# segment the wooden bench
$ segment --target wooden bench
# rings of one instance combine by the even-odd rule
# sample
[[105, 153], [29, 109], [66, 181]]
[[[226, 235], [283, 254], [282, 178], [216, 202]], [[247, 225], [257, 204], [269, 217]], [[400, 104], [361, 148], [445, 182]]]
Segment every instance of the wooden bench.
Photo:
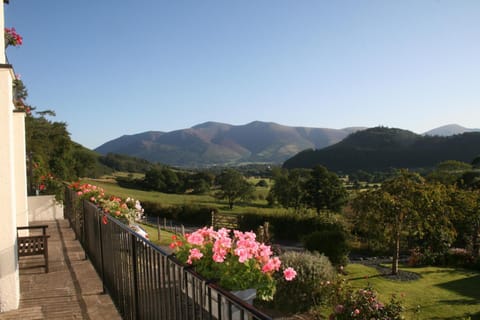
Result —
[[[36, 226], [29, 226], [17, 227], [17, 235], [18, 257], [38, 255], [43, 255], [45, 260], [45, 264], [40, 267], [45, 267], [45, 271], [47, 274], [49, 270], [48, 263], [48, 239], [49, 237], [46, 233], [47, 225], [40, 225]], [[27, 230], [29, 231], [42, 229], [42, 234], [40, 235], [18, 236], [18, 232], [22, 230]]]

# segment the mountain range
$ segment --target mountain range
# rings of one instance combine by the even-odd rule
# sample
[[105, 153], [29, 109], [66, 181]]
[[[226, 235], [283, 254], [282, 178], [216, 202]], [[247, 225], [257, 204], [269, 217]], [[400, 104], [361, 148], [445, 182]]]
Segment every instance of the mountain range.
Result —
[[[132, 135], [125, 135], [105, 143], [94, 150], [103, 155], [110, 153], [123, 154], [169, 165], [183, 167], [201, 167], [217, 165], [236, 165], [248, 163], [271, 163], [280, 164], [305, 150], [317, 151], [337, 144], [354, 133], [367, 129], [366, 127], [354, 127], [339, 129], [300, 127], [286, 126], [271, 122], [256, 121], [243, 125], [236, 125], [214, 122], [207, 122], [185, 129], [168, 132], [150, 131]], [[480, 129], [469, 129], [458, 125], [452, 124], [433, 129], [421, 135], [410, 132], [417, 139], [430, 136], [441, 137], [455, 135], [473, 131], [480, 131]], [[339, 149], [344, 147], [341, 143]]]
[[211, 122], [202, 123], [191, 128], [168, 132], [152, 131], [131, 135], [125, 135], [104, 144], [94, 150], [101, 154], [114, 153], [123, 154], [175, 166], [186, 167], [199, 167], [217, 165], [236, 165], [244, 163], [281, 163], [301, 151], [309, 148], [320, 149], [336, 143], [340, 141], [353, 132], [364, 129], [364, 127], [355, 127], [340, 129], [297, 127], [286, 126], [270, 122], [255, 121], [244, 125], [232, 125], [223, 123]]

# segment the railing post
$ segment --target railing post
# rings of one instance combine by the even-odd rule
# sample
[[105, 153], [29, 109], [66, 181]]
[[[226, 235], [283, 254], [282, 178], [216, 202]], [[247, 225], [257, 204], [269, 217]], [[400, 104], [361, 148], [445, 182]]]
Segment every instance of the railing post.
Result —
[[137, 251], [136, 244], [136, 238], [135, 234], [131, 233], [130, 236], [131, 236], [132, 258], [133, 285], [134, 295], [133, 294], [134, 302], [134, 314], [135, 312], [134, 318], [138, 320], [139, 318], [140, 320], [139, 303], [139, 297], [138, 276]]
[[102, 288], [102, 294], [106, 294], [105, 278], [104, 261], [103, 239], [102, 228], [102, 220], [103, 214], [99, 215], [97, 211], [97, 216], [99, 217], [98, 221], [99, 233], [100, 256], [101, 268]]
[[86, 248], [87, 248], [86, 242], [85, 238], [86, 240], [85, 229], [86, 231], [85, 221], [86, 213], [85, 202], [84, 200], [80, 200], [82, 201], [82, 215], [81, 226], [80, 230], [81, 234], [80, 238], [81, 244], [82, 245], [84, 249], [85, 257], [84, 259], [87, 260], [88, 258], [87, 252]]

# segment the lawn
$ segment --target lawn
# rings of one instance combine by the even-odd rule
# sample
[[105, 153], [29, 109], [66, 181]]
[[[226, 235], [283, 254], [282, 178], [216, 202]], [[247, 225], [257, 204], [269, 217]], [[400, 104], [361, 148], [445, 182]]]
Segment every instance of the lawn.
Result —
[[382, 302], [387, 302], [392, 294], [401, 295], [407, 309], [404, 315], [406, 319], [469, 319], [480, 319], [480, 273], [469, 270], [450, 268], [433, 267], [411, 268], [401, 268], [405, 270], [417, 273], [421, 276], [419, 280], [407, 281], [397, 281], [384, 279], [376, 269], [359, 264], [350, 264], [346, 269], [347, 277], [354, 288], [361, 288], [369, 284], [378, 292]]
[[260, 212], [270, 214], [284, 213], [288, 210], [281, 208], [270, 208], [265, 199], [268, 193], [268, 187], [256, 187], [256, 191], [257, 199], [247, 203], [243, 203], [239, 202], [235, 204], [233, 209], [229, 209], [226, 201], [220, 200], [208, 194], [201, 195], [187, 194], [168, 194], [155, 191], [145, 191], [120, 187], [114, 179], [83, 179], [81, 183], [89, 183], [103, 188], [108, 194], [112, 194], [123, 198], [132, 197], [141, 201], [157, 202], [165, 206], [174, 205], [197, 205], [215, 207], [221, 212], [226, 213], [253, 213]]
[[160, 231], [160, 236], [159, 238], [158, 229], [155, 227], [150, 225], [144, 224], [139, 224], [148, 232], [149, 236], [149, 240], [153, 243], [161, 247], [163, 247], [168, 246], [171, 242], [173, 233], [163, 230]]

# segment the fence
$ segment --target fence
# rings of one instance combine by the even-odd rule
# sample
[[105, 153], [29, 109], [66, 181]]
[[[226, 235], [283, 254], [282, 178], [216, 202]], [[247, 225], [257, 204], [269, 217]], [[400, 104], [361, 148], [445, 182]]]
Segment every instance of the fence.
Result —
[[68, 218], [77, 238], [81, 243], [88, 257], [102, 279], [104, 291], [109, 293], [117, 308], [124, 319], [163, 319], [167, 320], [214, 319], [224, 320], [265, 319], [272, 319], [232, 294], [203, 278], [158, 247], [138, 235], [119, 221], [108, 216], [106, 225], [102, 221], [102, 213], [93, 203], [78, 200], [77, 194], [66, 188], [65, 201], [65, 217]]

